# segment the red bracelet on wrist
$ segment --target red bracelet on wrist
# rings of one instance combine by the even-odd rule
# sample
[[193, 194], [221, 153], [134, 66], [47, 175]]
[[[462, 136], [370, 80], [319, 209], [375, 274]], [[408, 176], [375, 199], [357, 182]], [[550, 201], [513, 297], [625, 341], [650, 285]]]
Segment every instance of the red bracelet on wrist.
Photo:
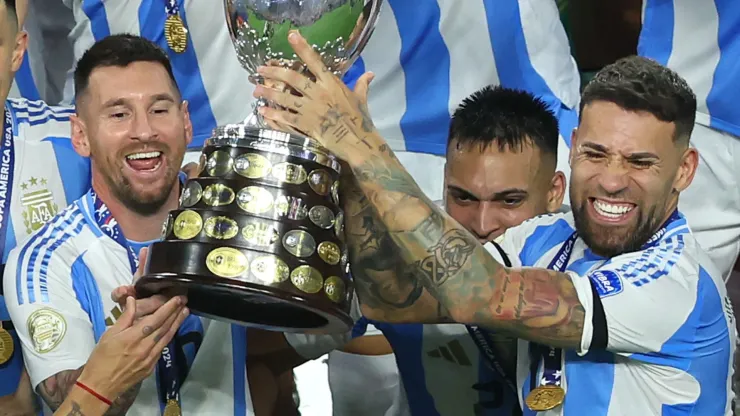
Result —
[[75, 385], [76, 385], [95, 397], [101, 401], [109, 406], [112, 406], [112, 401], [109, 400], [96, 392], [92, 389], [82, 383], [78, 381], [75, 381]]

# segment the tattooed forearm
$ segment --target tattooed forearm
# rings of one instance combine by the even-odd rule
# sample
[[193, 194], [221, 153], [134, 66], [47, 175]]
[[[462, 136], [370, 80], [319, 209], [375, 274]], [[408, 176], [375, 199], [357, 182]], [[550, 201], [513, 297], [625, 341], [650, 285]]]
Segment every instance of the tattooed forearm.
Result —
[[342, 180], [342, 194], [344, 198], [345, 220], [345, 232], [356, 289], [365, 309], [375, 317], [394, 316], [398, 319], [429, 322], [447, 322], [449, 314], [424, 289], [420, 281], [415, 277], [416, 265], [404, 263], [395, 251], [395, 246], [385, 227], [376, 217], [371, 206], [352, 178], [348, 177]]
[[[511, 335], [555, 346], [577, 346], [580, 342], [584, 313], [568, 275], [540, 269], [509, 270], [497, 262], [470, 233], [448, 216], [425, 196], [387, 147], [382, 147], [380, 155], [367, 156], [364, 163], [352, 166], [359, 187], [374, 211], [375, 217], [393, 242], [392, 249], [406, 264], [413, 264], [417, 270], [409, 275], [420, 282], [425, 288], [457, 322], [491, 327], [508, 331]], [[390, 316], [391, 320], [403, 319]]]
[[[63, 371], [55, 375], [48, 378], [37, 386], [37, 392], [51, 409], [55, 411], [60, 407], [75, 384], [84, 367], [74, 370]], [[140, 382], [119, 396], [105, 414], [109, 416], [121, 415], [125, 415], [128, 410], [133, 403], [137, 395], [140, 388]]]
[[71, 370], [63, 371], [46, 379], [37, 386], [36, 390], [39, 395], [50, 408], [55, 411], [59, 408], [73, 387], [76, 381], [82, 372], [83, 367], [76, 370]]

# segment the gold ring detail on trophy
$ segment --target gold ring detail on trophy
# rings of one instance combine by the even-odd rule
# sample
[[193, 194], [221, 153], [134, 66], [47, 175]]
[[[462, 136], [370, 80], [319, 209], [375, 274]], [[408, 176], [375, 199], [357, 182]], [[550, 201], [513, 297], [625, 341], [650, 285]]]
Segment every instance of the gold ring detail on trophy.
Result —
[[230, 247], [220, 247], [210, 251], [206, 258], [206, 266], [215, 275], [226, 278], [235, 278], [244, 275], [249, 268], [249, 260], [245, 254], [238, 250]]
[[332, 179], [330, 174], [326, 170], [318, 169], [311, 172], [308, 178], [309, 185], [313, 191], [317, 194], [321, 196], [325, 196], [329, 194], [332, 183]]
[[203, 191], [200, 183], [194, 180], [189, 180], [186, 184], [180, 198], [180, 206], [187, 208], [192, 207], [198, 203], [202, 197]]
[[286, 251], [298, 258], [305, 258], [310, 256], [316, 251], [316, 242], [313, 236], [309, 233], [303, 230], [290, 230], [283, 236], [282, 243]]
[[202, 199], [205, 204], [216, 207], [219, 206], [223, 206], [231, 204], [235, 198], [235, 193], [231, 188], [223, 184], [217, 183], [206, 186], [203, 192]]
[[203, 227], [207, 236], [212, 238], [222, 240], [227, 240], [236, 236], [239, 231], [238, 223], [234, 220], [225, 216], [215, 216], [206, 220]]
[[341, 257], [340, 249], [338, 245], [332, 242], [324, 241], [319, 244], [317, 250], [319, 257], [325, 262], [330, 265], [335, 265], [339, 264]]
[[210, 154], [206, 163], [206, 171], [210, 176], [219, 177], [226, 175], [234, 168], [234, 160], [228, 152], [221, 150], [216, 150]]
[[262, 155], [254, 153], [249, 153], [238, 156], [235, 160], [234, 169], [237, 174], [249, 179], [260, 179], [265, 177], [272, 171], [272, 164], [269, 159]]
[[341, 240], [339, 241], [344, 241], [344, 215], [342, 211], [341, 211], [337, 213], [336, 219], [334, 224], [334, 228], [336, 236]]
[[173, 223], [173, 234], [179, 239], [184, 240], [188, 240], [193, 238], [199, 234], [203, 226], [203, 221], [201, 216], [197, 212], [190, 210], [185, 210], [178, 214]]
[[282, 162], [273, 166], [272, 173], [273, 178], [281, 182], [299, 185], [305, 182], [308, 176], [306, 170], [300, 165], [287, 162]]
[[249, 186], [240, 190], [237, 195], [237, 203], [240, 208], [246, 212], [253, 214], [262, 214], [272, 209], [273, 208], [274, 198], [271, 192], [264, 188], [255, 186]]
[[306, 205], [301, 198], [291, 196], [281, 195], [276, 198], [275, 205], [275, 214], [279, 217], [285, 217], [292, 220], [304, 220], [308, 215], [308, 210]]
[[290, 278], [290, 270], [286, 263], [278, 257], [270, 255], [265, 255], [256, 258], [252, 261], [251, 268], [251, 272], [261, 283], [268, 284], [273, 284], [285, 282]]
[[329, 276], [326, 280], [324, 284], [324, 291], [327, 297], [332, 301], [336, 303], [342, 302], [345, 296], [346, 292], [346, 286], [344, 281], [340, 278], [336, 276]]
[[307, 265], [302, 265], [292, 271], [290, 277], [291, 281], [295, 287], [304, 292], [312, 294], [320, 291], [323, 287], [323, 278], [320, 272], [316, 269]]
[[333, 212], [327, 207], [319, 205], [316, 205], [309, 210], [308, 216], [312, 223], [317, 226], [323, 229], [330, 229], [334, 226], [335, 220], [335, 216]]

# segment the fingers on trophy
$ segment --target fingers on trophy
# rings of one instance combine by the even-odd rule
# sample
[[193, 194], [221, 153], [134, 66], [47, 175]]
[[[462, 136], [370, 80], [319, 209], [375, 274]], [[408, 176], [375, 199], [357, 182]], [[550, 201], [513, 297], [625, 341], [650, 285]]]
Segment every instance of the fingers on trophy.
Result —
[[[338, 158], [309, 137], [274, 124], [267, 125], [256, 110], [266, 102], [260, 102], [246, 121], [216, 128], [202, 150], [198, 176], [189, 178], [182, 193], [179, 208], [171, 212], [162, 229], [162, 240], [151, 246], [143, 276], [136, 283], [137, 296], [147, 296], [164, 292], [187, 295], [189, 308], [193, 314], [271, 330], [291, 332], [339, 332], [348, 330], [353, 322], [349, 314], [353, 288], [350, 276], [339, 191], [340, 165]], [[224, 0], [227, 24], [240, 62], [253, 82], [262, 82], [257, 75], [257, 67], [268, 64], [291, 68], [308, 75], [305, 66], [294, 53], [288, 41], [288, 31], [298, 30], [319, 53], [328, 69], [340, 76], [350, 67], [370, 38], [383, 0]]]

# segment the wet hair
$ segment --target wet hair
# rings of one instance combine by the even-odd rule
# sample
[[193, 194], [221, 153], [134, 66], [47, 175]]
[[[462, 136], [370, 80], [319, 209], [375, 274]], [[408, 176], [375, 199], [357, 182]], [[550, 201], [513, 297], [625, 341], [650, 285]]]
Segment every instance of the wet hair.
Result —
[[559, 137], [558, 122], [553, 112], [548, 109], [548, 105], [541, 99], [528, 92], [499, 86], [486, 86], [464, 99], [453, 115], [449, 130], [448, 147], [453, 143], [459, 148], [468, 148], [478, 146], [482, 152], [491, 146], [497, 146], [500, 151], [510, 150], [521, 151], [525, 145], [532, 145], [546, 155], [556, 160]]
[[630, 56], [619, 60], [601, 69], [583, 90], [580, 106], [581, 115], [585, 106], [598, 101], [610, 102], [628, 111], [649, 113], [659, 120], [675, 124], [674, 140], [688, 144], [694, 125], [697, 105], [695, 95], [686, 81], [675, 72], [651, 59], [637, 56]]

